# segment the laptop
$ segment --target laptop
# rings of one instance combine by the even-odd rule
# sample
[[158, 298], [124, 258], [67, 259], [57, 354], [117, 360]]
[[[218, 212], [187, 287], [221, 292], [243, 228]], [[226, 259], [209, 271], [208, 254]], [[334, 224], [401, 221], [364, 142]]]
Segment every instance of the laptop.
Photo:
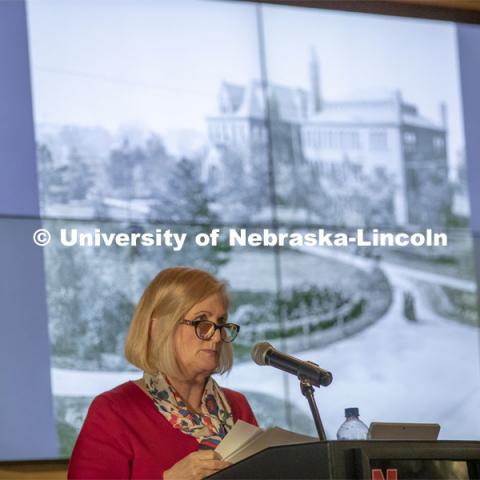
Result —
[[372, 422], [369, 427], [368, 438], [372, 440], [437, 440], [440, 429], [440, 425], [431, 423], [398, 423]]

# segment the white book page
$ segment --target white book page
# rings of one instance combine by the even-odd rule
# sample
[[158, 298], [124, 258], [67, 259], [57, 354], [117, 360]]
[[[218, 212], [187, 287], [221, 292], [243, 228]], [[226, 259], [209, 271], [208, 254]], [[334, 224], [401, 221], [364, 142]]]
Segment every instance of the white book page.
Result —
[[233, 427], [222, 440], [215, 450], [224, 460], [229, 456], [230, 456], [250, 442], [257, 436], [263, 432], [259, 427], [250, 424], [242, 420], [238, 420]]
[[244, 446], [231, 454], [225, 460], [232, 463], [236, 463], [269, 447], [290, 444], [309, 443], [318, 441], [317, 438], [296, 433], [276, 427], [275, 428], [271, 428], [254, 437]]

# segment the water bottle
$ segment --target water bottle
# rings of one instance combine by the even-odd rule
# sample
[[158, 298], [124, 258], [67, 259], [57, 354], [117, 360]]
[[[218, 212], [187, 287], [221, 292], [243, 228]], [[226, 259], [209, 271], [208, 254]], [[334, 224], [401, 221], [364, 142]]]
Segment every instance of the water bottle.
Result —
[[368, 428], [359, 418], [359, 408], [345, 408], [345, 414], [346, 420], [340, 427], [337, 433], [337, 440], [366, 440], [368, 433]]

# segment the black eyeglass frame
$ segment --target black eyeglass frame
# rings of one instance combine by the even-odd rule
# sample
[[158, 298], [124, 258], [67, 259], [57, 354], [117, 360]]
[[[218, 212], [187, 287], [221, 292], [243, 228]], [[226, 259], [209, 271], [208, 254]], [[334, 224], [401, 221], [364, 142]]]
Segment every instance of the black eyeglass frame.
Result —
[[[240, 330], [240, 325], [232, 323], [217, 324], [211, 321], [206, 318], [201, 318], [193, 320], [183, 319], [178, 323], [188, 325], [195, 327], [195, 334], [199, 339], [207, 341], [211, 339], [215, 334], [217, 330], [220, 330], [220, 336], [222, 341], [226, 343], [232, 343], [237, 337]], [[208, 338], [200, 336], [198, 332], [198, 325], [203, 322], [206, 322], [214, 326], [213, 332]], [[223, 328], [232, 326], [236, 328], [234, 337], [230, 340], [226, 340], [223, 335]]]

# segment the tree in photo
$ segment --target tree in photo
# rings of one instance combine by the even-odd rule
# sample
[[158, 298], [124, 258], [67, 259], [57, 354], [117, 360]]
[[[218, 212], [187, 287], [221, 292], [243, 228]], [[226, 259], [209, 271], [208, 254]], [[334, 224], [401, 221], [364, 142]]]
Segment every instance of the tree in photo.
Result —
[[68, 166], [68, 175], [69, 195], [71, 200], [85, 200], [94, 182], [93, 181], [91, 170], [85, 159], [81, 156], [79, 151], [75, 147], [70, 151]]
[[44, 143], [37, 144], [37, 162], [40, 202], [43, 212], [50, 205], [56, 203], [63, 203], [68, 201], [67, 166], [65, 165], [60, 166], [56, 165], [51, 151], [48, 145]]
[[202, 177], [202, 163], [200, 158], [192, 159], [183, 157], [167, 167], [161, 183], [161, 187], [158, 198], [157, 204], [154, 210], [154, 214], [158, 214], [157, 218], [164, 218], [177, 223], [197, 223], [212, 224], [217, 221], [217, 217], [211, 207], [214, 198], [208, 184]]
[[125, 199], [130, 199], [135, 197], [135, 184], [137, 179], [136, 170], [140, 169], [145, 159], [145, 155], [140, 147], [131, 147], [129, 142], [126, 138], [120, 147], [112, 150], [110, 154], [107, 166], [107, 175], [114, 194], [120, 198]]

